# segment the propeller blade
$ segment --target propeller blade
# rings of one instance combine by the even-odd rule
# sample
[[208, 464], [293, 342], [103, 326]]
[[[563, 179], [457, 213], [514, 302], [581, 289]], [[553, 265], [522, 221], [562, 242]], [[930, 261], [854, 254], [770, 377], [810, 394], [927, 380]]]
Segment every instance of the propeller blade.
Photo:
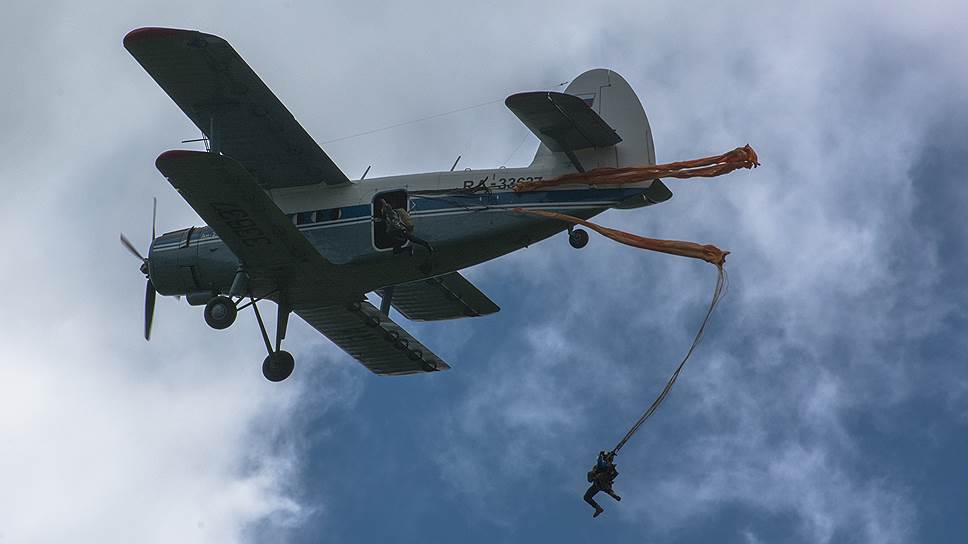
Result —
[[156, 292], [150, 279], [149, 278], [146, 284], [145, 303], [145, 323], [144, 334], [146, 341], [149, 341], [151, 332], [155, 302]]
[[152, 226], [151, 239], [153, 243], [156, 237], [156, 230], [155, 230], [157, 211], [157, 198], [153, 196], [153, 207]]
[[131, 253], [143, 262], [146, 260], [129, 240], [125, 236], [122, 232], [120, 238], [121, 244]]

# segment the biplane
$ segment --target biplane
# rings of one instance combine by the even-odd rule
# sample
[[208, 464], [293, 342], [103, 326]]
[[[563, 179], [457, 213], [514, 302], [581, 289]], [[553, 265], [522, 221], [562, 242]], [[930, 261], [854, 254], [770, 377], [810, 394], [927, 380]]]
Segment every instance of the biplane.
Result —
[[[636, 209], [665, 201], [673, 195], [659, 179], [613, 187], [563, 186], [540, 191], [514, 192], [515, 185], [597, 168], [655, 164], [653, 140], [644, 108], [627, 82], [611, 69], [593, 69], [578, 76], [562, 92], [538, 91], [513, 94], [504, 103], [541, 142], [528, 167], [444, 171], [350, 181], [225, 39], [197, 31], [162, 28], [139, 28], [125, 35], [123, 45], [204, 135], [207, 151], [167, 150], [156, 159], [156, 167], [206, 224], [154, 236], [144, 258], [122, 234], [122, 243], [142, 261], [141, 270], [147, 277], [144, 336], [150, 338], [156, 294], [185, 297], [189, 305], [203, 306], [205, 323], [218, 330], [231, 326], [239, 311], [252, 306], [267, 352], [262, 371], [269, 381], [284, 381], [294, 369], [293, 356], [281, 348], [293, 312], [377, 375], [400, 375], [445, 370], [451, 366], [389, 317], [391, 307], [410, 321], [433, 321], [485, 316], [500, 308], [458, 271], [504, 255], [568, 230], [570, 245], [581, 249], [589, 240], [586, 232], [555, 220], [513, 213], [514, 208], [562, 211], [586, 219], [611, 208]], [[431, 245], [429, 250], [393, 237], [381, 215], [387, 207], [407, 211], [414, 233]], [[267, 300], [277, 304], [275, 338], [271, 339], [257, 304]], [[374, 292], [382, 298], [379, 309], [368, 301], [366, 294]]]

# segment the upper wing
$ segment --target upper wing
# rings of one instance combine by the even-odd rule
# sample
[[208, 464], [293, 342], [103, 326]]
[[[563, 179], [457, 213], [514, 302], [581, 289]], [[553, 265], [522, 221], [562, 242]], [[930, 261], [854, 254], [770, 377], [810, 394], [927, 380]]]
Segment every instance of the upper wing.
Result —
[[209, 139], [213, 148], [239, 161], [265, 189], [315, 184], [321, 182], [331, 185], [349, 183], [348, 179], [234, 49], [223, 38], [195, 31], [159, 28], [142, 28], [129, 32], [124, 39], [124, 46]]
[[[500, 308], [458, 272], [445, 275], [392, 286], [391, 305], [408, 319], [415, 321], [431, 321], [481, 316], [497, 312]], [[377, 292], [382, 296], [386, 295], [388, 289], [382, 289]]]
[[553, 152], [572, 151], [593, 147], [609, 147], [623, 140], [584, 100], [576, 96], [552, 91], [539, 91], [514, 94], [505, 100], [507, 107]]
[[368, 302], [364, 301], [346, 306], [330, 305], [294, 310], [300, 317], [373, 372], [382, 375], [398, 375], [449, 369], [450, 366]]
[[331, 275], [333, 267], [294, 226], [289, 218], [274, 204], [246, 170], [235, 160], [219, 154], [195, 151], [168, 151], [157, 157], [156, 166], [182, 196], [242, 262], [250, 272], [266, 272], [279, 279], [303, 272], [324, 277]]

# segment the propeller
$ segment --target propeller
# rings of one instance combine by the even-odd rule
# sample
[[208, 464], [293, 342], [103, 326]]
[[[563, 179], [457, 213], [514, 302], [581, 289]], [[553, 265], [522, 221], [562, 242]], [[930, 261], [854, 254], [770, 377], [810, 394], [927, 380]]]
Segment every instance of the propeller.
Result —
[[[125, 235], [121, 232], [120, 237], [120, 242], [128, 251], [142, 262], [140, 270], [146, 277], [145, 308], [144, 333], [146, 341], [150, 339], [156, 295], [156, 291], [151, 280], [149, 273], [149, 260], [141, 254]], [[153, 207], [151, 237], [152, 244], [155, 239], [155, 226], [157, 211], [157, 199], [153, 198]]]

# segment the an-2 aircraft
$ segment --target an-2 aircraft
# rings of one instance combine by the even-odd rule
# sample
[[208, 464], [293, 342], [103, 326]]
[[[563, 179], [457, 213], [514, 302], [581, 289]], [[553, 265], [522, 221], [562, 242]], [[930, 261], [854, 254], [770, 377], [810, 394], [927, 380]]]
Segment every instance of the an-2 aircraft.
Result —
[[[296, 314], [377, 375], [394, 375], [445, 370], [450, 366], [388, 317], [391, 306], [411, 321], [432, 321], [487, 315], [500, 308], [457, 271], [528, 246], [567, 229], [571, 245], [579, 249], [589, 241], [587, 233], [557, 221], [510, 212], [514, 207], [560, 211], [586, 219], [611, 208], [638, 208], [667, 200], [673, 195], [659, 179], [610, 188], [569, 186], [529, 192], [513, 192], [517, 183], [599, 168], [655, 164], [654, 142], [644, 109], [628, 83], [613, 70], [593, 69], [575, 78], [563, 92], [539, 91], [510, 95], [505, 104], [542, 142], [529, 167], [435, 172], [350, 181], [225, 39], [197, 31], [162, 28], [139, 28], [125, 35], [123, 45], [204, 134], [209, 151], [170, 150], [159, 155], [155, 166], [207, 224], [153, 236], [146, 259], [122, 236], [122, 243], [143, 262], [141, 269], [147, 277], [144, 338], [150, 337], [155, 295], [185, 296], [190, 305], [204, 305], [204, 320], [216, 330], [231, 326], [241, 308], [253, 307], [268, 354], [263, 363], [263, 375], [272, 382], [286, 379], [294, 368], [293, 356], [281, 349], [290, 313]], [[395, 252], [384, 222], [375, 220], [382, 201], [409, 211], [417, 235], [431, 243], [436, 251]], [[255, 302], [268, 299], [278, 304], [274, 343], [271, 339]], [[380, 309], [367, 302], [364, 294], [375, 291], [383, 298]]]

